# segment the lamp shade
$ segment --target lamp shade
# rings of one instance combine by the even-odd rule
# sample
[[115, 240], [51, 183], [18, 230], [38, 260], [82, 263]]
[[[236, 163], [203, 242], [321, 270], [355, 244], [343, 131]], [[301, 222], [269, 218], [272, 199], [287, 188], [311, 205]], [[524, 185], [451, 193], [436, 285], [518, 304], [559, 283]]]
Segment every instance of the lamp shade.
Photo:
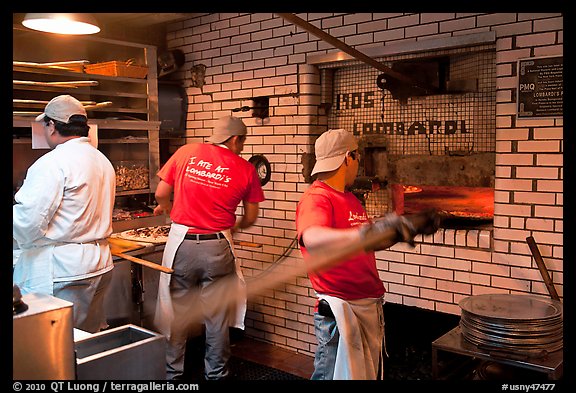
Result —
[[27, 13], [22, 23], [25, 27], [36, 30], [53, 33], [74, 35], [93, 34], [98, 33], [100, 29], [95, 18], [88, 14], [76, 13]]

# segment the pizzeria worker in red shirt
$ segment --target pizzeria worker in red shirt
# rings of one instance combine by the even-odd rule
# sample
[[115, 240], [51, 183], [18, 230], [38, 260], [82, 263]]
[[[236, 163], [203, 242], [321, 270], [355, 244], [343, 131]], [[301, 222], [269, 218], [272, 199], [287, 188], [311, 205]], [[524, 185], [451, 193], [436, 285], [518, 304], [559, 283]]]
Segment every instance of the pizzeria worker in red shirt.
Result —
[[[318, 345], [315, 354], [313, 380], [374, 380], [383, 378], [382, 359], [384, 331], [383, 306], [384, 287], [377, 269], [374, 251], [381, 248], [375, 247], [320, 271], [309, 268], [308, 275], [317, 298], [314, 314], [314, 325]], [[399, 240], [411, 242], [416, 231], [412, 224], [403, 217], [391, 212], [376, 220], [370, 220], [362, 204], [348, 188], [353, 184], [358, 172], [360, 157], [356, 138], [344, 129], [332, 129], [324, 132], [315, 142], [316, 162], [311, 174], [318, 177], [304, 193], [297, 206], [296, 217], [296, 226], [300, 247], [305, 263], [309, 265], [315, 250], [336, 250], [344, 245], [361, 241], [370, 233], [378, 233], [395, 229]]]
[[[175, 270], [172, 274], [161, 273], [155, 319], [157, 329], [167, 337], [166, 357], [167, 363], [167, 379], [181, 379], [184, 369], [186, 342], [190, 331], [181, 322], [192, 309], [201, 309], [203, 318], [199, 323], [205, 325], [205, 342], [204, 375], [207, 380], [225, 379], [229, 375], [228, 362], [230, 355], [229, 326], [244, 329], [244, 316], [246, 308], [246, 297], [237, 295], [242, 292], [243, 279], [235, 258], [232, 237], [234, 232], [250, 227], [256, 222], [259, 212], [259, 203], [265, 200], [262, 188], [254, 166], [240, 156], [247, 136], [247, 127], [240, 118], [226, 116], [216, 120], [212, 136], [207, 139], [207, 143], [196, 143], [183, 145], [172, 155], [158, 173], [160, 180], [155, 195], [158, 204], [153, 213], [157, 215], [169, 213], [172, 223], [164, 252], [162, 264]], [[228, 307], [223, 299], [238, 299], [237, 307]], [[242, 203], [243, 213], [238, 219], [235, 212]]]

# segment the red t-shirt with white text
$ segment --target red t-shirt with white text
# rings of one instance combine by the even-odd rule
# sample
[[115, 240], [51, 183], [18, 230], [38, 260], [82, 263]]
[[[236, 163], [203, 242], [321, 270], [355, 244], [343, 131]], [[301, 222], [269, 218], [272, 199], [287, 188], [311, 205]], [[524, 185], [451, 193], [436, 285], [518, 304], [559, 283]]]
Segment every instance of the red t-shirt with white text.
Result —
[[[296, 227], [299, 240], [304, 230], [312, 226], [323, 226], [333, 228], [348, 228], [360, 225], [368, 221], [367, 215], [359, 200], [350, 192], [340, 192], [319, 181], [315, 181], [304, 194], [298, 204], [296, 214]], [[385, 291], [384, 286], [378, 275], [374, 251], [360, 254], [341, 262], [320, 274], [308, 273], [312, 286], [317, 293], [330, 295], [346, 300], [381, 297]], [[300, 246], [305, 261], [311, 258], [305, 247]]]
[[265, 200], [260, 181], [253, 165], [227, 148], [207, 143], [186, 144], [179, 148], [168, 160], [158, 173], [159, 177], [174, 188], [174, 197], [172, 210], [170, 216], [174, 222], [194, 228], [194, 233], [212, 233], [228, 229], [234, 226], [236, 219], [235, 212], [241, 201], [253, 203], [259, 203]]

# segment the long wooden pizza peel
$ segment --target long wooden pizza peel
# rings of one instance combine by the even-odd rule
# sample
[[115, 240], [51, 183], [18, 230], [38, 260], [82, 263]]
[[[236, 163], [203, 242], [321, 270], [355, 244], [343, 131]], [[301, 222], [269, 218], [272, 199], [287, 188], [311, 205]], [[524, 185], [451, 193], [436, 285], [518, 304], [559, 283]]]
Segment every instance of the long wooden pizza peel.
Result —
[[112, 255], [117, 256], [130, 261], [147, 267], [156, 270], [166, 273], [173, 273], [173, 269], [130, 255], [126, 254], [126, 252], [132, 251], [144, 248], [146, 246], [139, 243], [124, 239], [112, 237], [109, 237], [108, 239]]

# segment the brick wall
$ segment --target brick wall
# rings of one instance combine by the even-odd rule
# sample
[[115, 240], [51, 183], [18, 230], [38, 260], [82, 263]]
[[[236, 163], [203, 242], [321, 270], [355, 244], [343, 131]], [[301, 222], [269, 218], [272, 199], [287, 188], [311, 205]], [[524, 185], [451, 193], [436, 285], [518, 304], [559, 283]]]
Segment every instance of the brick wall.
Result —
[[[360, 51], [382, 46], [492, 31], [496, 37], [496, 134], [495, 213], [493, 230], [466, 231], [444, 230], [425, 238], [413, 249], [401, 244], [377, 253], [378, 269], [387, 289], [386, 301], [452, 314], [460, 314], [458, 302], [466, 296], [488, 293], [530, 293], [548, 296], [547, 290], [525, 240], [528, 235], [535, 238], [559, 294], [563, 295], [563, 118], [517, 119], [516, 114], [517, 60], [524, 57], [563, 56], [563, 18], [560, 14], [516, 13], [475, 14], [445, 13], [406, 14], [368, 13], [350, 14], [312, 13], [297, 15]], [[214, 119], [231, 113], [231, 109], [252, 105], [251, 97], [270, 96], [270, 117], [263, 120], [251, 116], [251, 112], [235, 112], [248, 124], [250, 134], [242, 156], [248, 159], [254, 154], [265, 154], [272, 166], [272, 179], [264, 188], [266, 198], [256, 225], [238, 235], [239, 239], [263, 244], [262, 248], [239, 247], [237, 251], [247, 280], [254, 279], [272, 267], [302, 266], [300, 252], [294, 245], [295, 229], [294, 221], [297, 202], [308, 185], [303, 176], [303, 162], [307, 153], [313, 153], [314, 140], [327, 126], [327, 115], [320, 107], [320, 70], [307, 62], [307, 56], [338, 51], [334, 47], [271, 13], [242, 14], [240, 13], [200, 14], [170, 26], [167, 35], [167, 48], [184, 50], [187, 64], [170, 78], [183, 81], [189, 100], [186, 139], [173, 141], [172, 152], [180, 144], [200, 141], [209, 135]], [[315, 347], [312, 313], [314, 294], [305, 275], [300, 275], [251, 299], [246, 320], [246, 334], [300, 352], [313, 354]], [[189, 68], [199, 64], [207, 65], [205, 84], [200, 88], [191, 86]]]

